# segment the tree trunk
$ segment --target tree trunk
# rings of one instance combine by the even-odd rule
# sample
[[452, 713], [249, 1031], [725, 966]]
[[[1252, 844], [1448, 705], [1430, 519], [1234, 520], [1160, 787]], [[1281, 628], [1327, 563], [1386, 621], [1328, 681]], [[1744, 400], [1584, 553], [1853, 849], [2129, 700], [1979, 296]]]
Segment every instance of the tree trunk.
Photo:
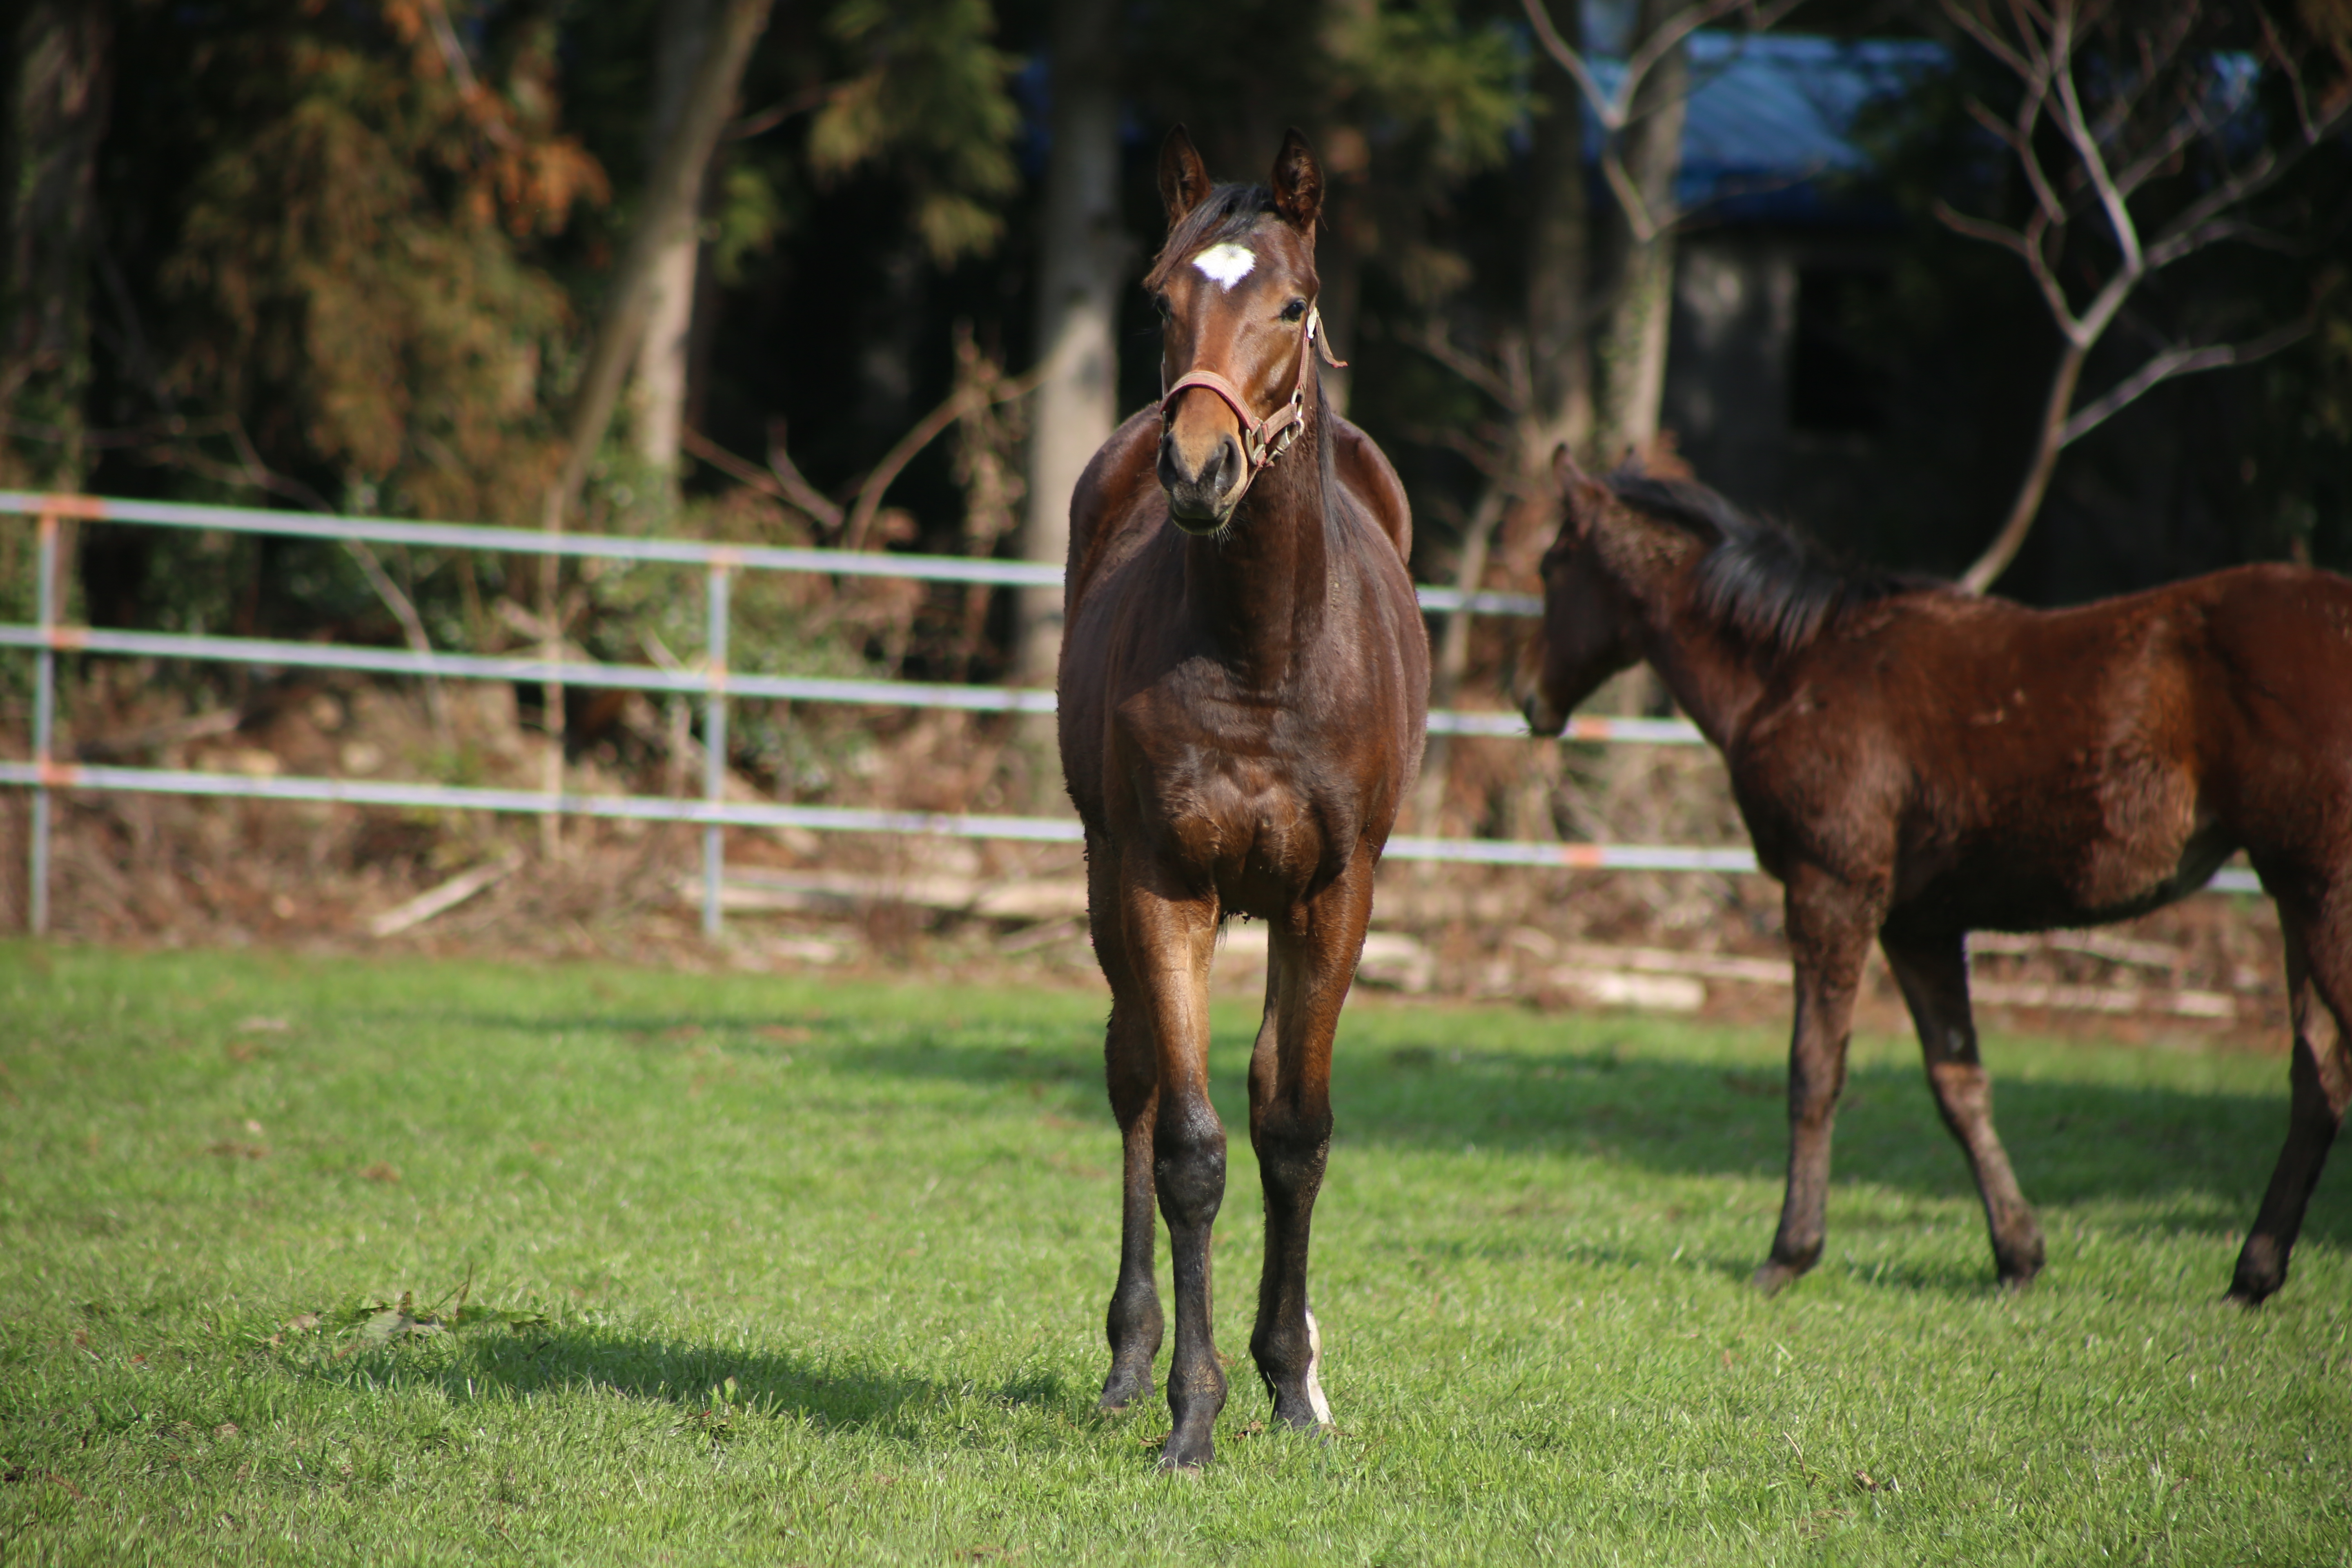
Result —
[[[1047, 370], [1036, 391], [1031, 423], [1026, 512], [1020, 547], [1024, 559], [1061, 566], [1067, 555], [1071, 495], [1083, 468], [1113, 430], [1117, 420], [1117, 293], [1127, 252], [1118, 210], [1118, 163], [1116, 27], [1118, 15], [1109, 0], [1056, 0], [1053, 32], [1051, 139], [1042, 236], [1035, 360]], [[1063, 589], [1055, 587], [1021, 590], [1014, 663], [1015, 679], [1022, 684], [1050, 685], [1055, 677], [1063, 623]]]
[[[1326, 147], [1337, 149], [1337, 158], [1326, 157], [1327, 199], [1316, 258], [1319, 290], [1317, 303], [1325, 340], [1337, 358], [1349, 359], [1357, 350], [1363, 259], [1374, 232], [1374, 219], [1365, 185], [1368, 160], [1366, 140], [1353, 127], [1335, 127], [1321, 140]], [[1333, 415], [1346, 418], [1352, 389], [1352, 369], [1318, 366], [1324, 404]]]
[[[1593, 416], [1591, 356], [1588, 350], [1589, 220], [1580, 99], [1574, 80], [1548, 53], [1538, 52], [1535, 60], [1536, 85], [1549, 107], [1535, 119], [1529, 171], [1531, 209], [1528, 239], [1527, 331], [1534, 405], [1525, 471], [1532, 478], [1548, 476], [1552, 450], [1563, 441], [1580, 451], [1591, 438]], [[1580, 0], [1570, 0], [1554, 24], [1571, 48], [1583, 45]]]
[[682, 115], [648, 174], [640, 218], [614, 278], [583, 375], [570, 425], [565, 467], [547, 499], [545, 526], [558, 529], [578, 496], [613, 415], [625, 370], [635, 359], [652, 311], [658, 263], [665, 252], [695, 229], [702, 177], [733, 108], [750, 52], [767, 20], [772, 0], [724, 0], [704, 52], [690, 78]]
[[[734, 106], [752, 46], [764, 27], [772, 0], [724, 0], [710, 37], [689, 79], [682, 113], [647, 175], [642, 214], [614, 279], [583, 375], [570, 423], [564, 467], [543, 498], [542, 529], [560, 533], [577, 500], [614, 411], [625, 370], [635, 359], [651, 315], [659, 258], [682, 236], [693, 236], [704, 173]], [[544, 722], [550, 743], [541, 780], [544, 794], [560, 796], [565, 741], [562, 684], [553, 679], [544, 685]], [[542, 657], [559, 665], [563, 655], [558, 556], [541, 556], [538, 605], [545, 631]], [[543, 853], [551, 860], [561, 852], [561, 818], [551, 810], [541, 816]]]
[[83, 405], [90, 376], [88, 307], [94, 228], [96, 154], [108, 121], [111, 20], [104, 0], [30, 0], [16, 10], [5, 82], [5, 122], [0, 133], [0, 410], [20, 426], [0, 444], [0, 482], [46, 489], [78, 489], [87, 471]]
[[[1328, 343], [1338, 358], [1349, 359], [1357, 348], [1364, 259], [1377, 246], [1378, 220], [1370, 193], [1370, 144], [1359, 118], [1361, 103], [1344, 92], [1310, 127], [1326, 181], [1321, 232], [1317, 240], [1315, 258], [1319, 287], [1317, 305]], [[1324, 0], [1318, 21], [1318, 46], [1329, 60], [1349, 59], [1378, 20], [1378, 0]], [[1318, 371], [1325, 405], [1335, 416], [1346, 417], [1352, 395], [1352, 369], [1326, 367]]]
[[[667, 236], [653, 262], [646, 327], [635, 364], [632, 420], [637, 451], [674, 494], [680, 432], [688, 386], [691, 336], [700, 243], [697, 225], [689, 225]], [[709, 43], [711, 0], [673, 0], [663, 8], [654, 70], [655, 96], [647, 142], [647, 167], [654, 166], [684, 117], [688, 89]], [[692, 210], [700, 212], [704, 171], [698, 169], [689, 176], [695, 188]]]
[[[1678, 174], [1688, 87], [1687, 50], [1680, 45], [1658, 60], [1635, 96], [1634, 118], [1624, 134], [1624, 168], [1644, 207], [1637, 214], [1620, 205], [1610, 226], [1613, 239], [1608, 305], [1597, 347], [1599, 392], [1597, 455], [1604, 464], [1614, 464], [1627, 450], [1646, 451], [1657, 435], [1672, 300], [1674, 192]], [[1629, 53], [1679, 12], [1685, 0], [1642, 0]]]

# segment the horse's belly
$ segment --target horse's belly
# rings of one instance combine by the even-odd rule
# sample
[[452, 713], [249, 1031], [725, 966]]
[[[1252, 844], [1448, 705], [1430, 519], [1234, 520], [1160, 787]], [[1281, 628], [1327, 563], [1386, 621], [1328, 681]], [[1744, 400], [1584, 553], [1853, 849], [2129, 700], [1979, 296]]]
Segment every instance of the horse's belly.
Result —
[[1898, 884], [1898, 903], [1954, 926], [2026, 930], [2095, 924], [2132, 917], [2172, 901], [2202, 886], [2236, 846], [2200, 807], [2192, 781], [2179, 772], [2150, 768], [2108, 775], [2097, 790], [2074, 796], [2063, 791], [1981, 825], [1957, 845], [1912, 857]]

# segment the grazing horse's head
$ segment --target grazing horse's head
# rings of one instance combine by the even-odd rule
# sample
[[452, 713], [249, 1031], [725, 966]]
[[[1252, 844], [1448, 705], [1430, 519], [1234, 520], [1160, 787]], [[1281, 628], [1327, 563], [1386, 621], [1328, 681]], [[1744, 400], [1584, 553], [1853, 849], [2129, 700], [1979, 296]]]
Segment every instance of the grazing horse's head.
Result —
[[1514, 684], [1519, 706], [1534, 734], [1557, 735], [1563, 730], [1572, 710], [1605, 680], [1641, 660], [1639, 610], [1621, 582], [1604, 563], [1596, 536], [1616, 500], [1609, 489], [1584, 473], [1563, 445], [1555, 458], [1555, 473], [1563, 493], [1564, 519], [1558, 536], [1542, 559], [1543, 616], [1538, 630], [1524, 647]]
[[1163, 427], [1156, 468], [1175, 523], [1190, 533], [1216, 534], [1229, 522], [1252, 480], [1300, 435], [1318, 402], [1312, 357], [1320, 345], [1313, 235], [1324, 195], [1323, 174], [1300, 132], [1290, 130], [1275, 162], [1270, 186], [1212, 185], [1202, 159], [1181, 125], [1171, 132], [1161, 151], [1159, 183], [1170, 222], [1169, 238], [1145, 282], [1163, 321]]

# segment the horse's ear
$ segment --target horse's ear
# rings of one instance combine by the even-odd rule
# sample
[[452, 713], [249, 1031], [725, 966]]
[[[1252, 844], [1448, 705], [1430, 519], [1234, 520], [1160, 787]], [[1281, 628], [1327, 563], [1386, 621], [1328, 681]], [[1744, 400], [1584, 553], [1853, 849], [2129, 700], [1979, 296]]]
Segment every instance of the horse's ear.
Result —
[[1302, 133], [1295, 127], [1288, 130], [1275, 161], [1271, 181], [1276, 210], [1291, 226], [1311, 240], [1323, 203], [1325, 189], [1323, 171]]
[[1169, 132], [1160, 151], [1158, 178], [1159, 187], [1171, 230], [1208, 193], [1213, 186], [1205, 163], [1182, 123], [1179, 123]]
[[1553, 462], [1554, 476], [1560, 490], [1565, 512], [1564, 524], [1580, 531], [1598, 515], [1609, 498], [1607, 488], [1580, 467], [1565, 441], [1557, 447]]

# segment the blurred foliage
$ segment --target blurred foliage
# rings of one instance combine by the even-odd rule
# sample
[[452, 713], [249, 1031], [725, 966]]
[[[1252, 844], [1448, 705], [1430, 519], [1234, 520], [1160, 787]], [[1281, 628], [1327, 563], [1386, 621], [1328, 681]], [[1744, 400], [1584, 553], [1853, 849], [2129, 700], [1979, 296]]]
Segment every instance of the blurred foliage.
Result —
[[992, 46], [996, 19], [985, 0], [841, 0], [827, 16], [826, 30], [859, 60], [857, 73], [835, 88], [809, 131], [811, 166], [820, 177], [838, 177], [872, 163], [888, 163], [909, 185], [913, 223], [933, 260], [944, 264], [990, 247], [1003, 232], [1002, 205], [1018, 182], [1009, 146], [1019, 128], [1018, 112], [1005, 87], [1016, 61]]
[[554, 28], [543, 21], [511, 30], [491, 76], [475, 77], [450, 34], [408, 0], [372, 7], [267, 9], [199, 44], [186, 92], [206, 151], [188, 186], [176, 237], [157, 271], [167, 326], [159, 399], [224, 412], [234, 422], [231, 461], [281, 498], [416, 515], [516, 521], [528, 513], [554, 457], [548, 410], [571, 320], [564, 293], [532, 258], [531, 241], [562, 230], [575, 205], [607, 196], [604, 171], [557, 122]]

